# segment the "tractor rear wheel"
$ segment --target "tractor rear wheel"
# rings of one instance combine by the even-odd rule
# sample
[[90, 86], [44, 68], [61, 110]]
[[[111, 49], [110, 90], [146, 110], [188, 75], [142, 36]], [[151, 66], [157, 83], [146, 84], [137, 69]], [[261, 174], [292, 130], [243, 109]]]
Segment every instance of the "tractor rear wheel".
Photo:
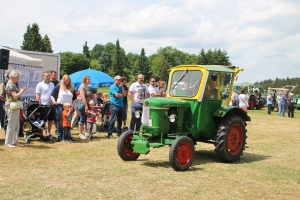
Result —
[[250, 110], [254, 109], [255, 105], [255, 98], [254, 97], [250, 97], [249, 100], [249, 110]]
[[132, 142], [133, 133], [131, 130], [125, 131], [127, 132], [122, 133], [118, 141], [117, 148], [119, 156], [125, 161], [132, 161], [137, 159], [140, 155], [140, 154], [134, 152], [133, 148], [132, 147], [131, 140]]
[[221, 122], [218, 129], [217, 136], [215, 143], [215, 151], [220, 160], [224, 162], [234, 162], [240, 159], [241, 154], [242, 155], [244, 148], [245, 150], [246, 138], [246, 123], [240, 116], [236, 115], [230, 115], [221, 121]]
[[194, 143], [189, 137], [185, 136], [180, 136], [175, 140], [171, 146], [169, 154], [169, 161], [174, 170], [179, 171], [183, 171], [188, 169], [192, 164], [195, 152], [194, 145]]

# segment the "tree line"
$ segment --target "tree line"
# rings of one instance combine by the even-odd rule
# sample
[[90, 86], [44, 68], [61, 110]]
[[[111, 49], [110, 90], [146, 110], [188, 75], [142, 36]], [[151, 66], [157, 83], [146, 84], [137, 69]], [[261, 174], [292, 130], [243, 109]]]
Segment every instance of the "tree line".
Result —
[[283, 78], [281, 79], [276, 77], [275, 80], [269, 79], [262, 81], [253, 83], [255, 84], [253, 85], [259, 85], [265, 90], [269, 89], [268, 88], [268, 87], [273, 88], [281, 88], [288, 85], [297, 86], [299, 87], [294, 88], [293, 93], [296, 94], [300, 94], [300, 78], [292, 78], [286, 77], [288, 78]]

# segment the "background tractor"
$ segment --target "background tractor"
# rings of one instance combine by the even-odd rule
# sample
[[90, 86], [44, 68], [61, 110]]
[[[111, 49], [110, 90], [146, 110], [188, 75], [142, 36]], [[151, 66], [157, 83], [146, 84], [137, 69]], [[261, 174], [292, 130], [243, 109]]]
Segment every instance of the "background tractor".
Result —
[[[224, 162], [234, 162], [239, 160], [245, 147], [246, 141], [246, 121], [250, 121], [250, 118], [245, 111], [238, 107], [229, 107], [230, 98], [222, 99], [222, 91], [227, 87], [232, 91], [235, 76], [244, 69], [233, 66], [229, 67], [213, 65], [209, 66], [191, 65], [181, 65], [170, 69], [170, 74], [167, 89], [167, 97], [155, 97], [146, 99], [143, 104], [143, 113], [136, 112], [136, 117], [142, 117], [142, 128], [139, 132], [130, 130], [123, 133], [118, 140], [117, 148], [119, 156], [125, 161], [132, 161], [137, 159], [142, 154], [148, 154], [151, 148], [158, 148], [166, 145], [170, 146], [169, 157], [170, 165], [176, 170], [182, 171], [188, 169], [191, 165], [193, 161], [195, 152], [195, 145], [199, 142], [209, 143], [215, 145], [215, 151], [219, 159]], [[183, 82], [186, 87], [181, 87]], [[228, 95], [231, 96], [231, 91]]]
[[238, 84], [234, 84], [233, 90], [236, 90], [238, 94], [243, 87], [245, 90], [245, 95], [246, 93], [248, 97], [248, 101], [249, 107], [247, 108], [251, 110], [255, 108], [259, 110], [262, 109], [263, 106], [265, 106], [266, 102], [264, 98], [263, 99], [262, 94], [264, 91], [262, 87], [253, 85], [252, 84], [242, 85], [244, 84], [240, 84], [236, 83]]

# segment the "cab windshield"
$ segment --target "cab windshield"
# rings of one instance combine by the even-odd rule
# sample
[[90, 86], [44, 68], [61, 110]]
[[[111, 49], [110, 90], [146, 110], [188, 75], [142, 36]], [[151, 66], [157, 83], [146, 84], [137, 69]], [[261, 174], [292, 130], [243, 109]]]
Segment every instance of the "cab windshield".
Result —
[[170, 96], [190, 97], [194, 97], [197, 94], [202, 76], [202, 72], [198, 70], [190, 70], [184, 69], [186, 70], [181, 70], [175, 71], [172, 75], [170, 87], [169, 86], [170, 92]]

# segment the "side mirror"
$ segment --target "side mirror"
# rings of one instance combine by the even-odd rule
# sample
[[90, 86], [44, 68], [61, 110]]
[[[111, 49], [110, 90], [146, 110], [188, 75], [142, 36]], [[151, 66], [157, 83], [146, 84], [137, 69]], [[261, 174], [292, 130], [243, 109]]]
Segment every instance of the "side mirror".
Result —
[[236, 76], [235, 79], [236, 82], [238, 80], [238, 76]]

